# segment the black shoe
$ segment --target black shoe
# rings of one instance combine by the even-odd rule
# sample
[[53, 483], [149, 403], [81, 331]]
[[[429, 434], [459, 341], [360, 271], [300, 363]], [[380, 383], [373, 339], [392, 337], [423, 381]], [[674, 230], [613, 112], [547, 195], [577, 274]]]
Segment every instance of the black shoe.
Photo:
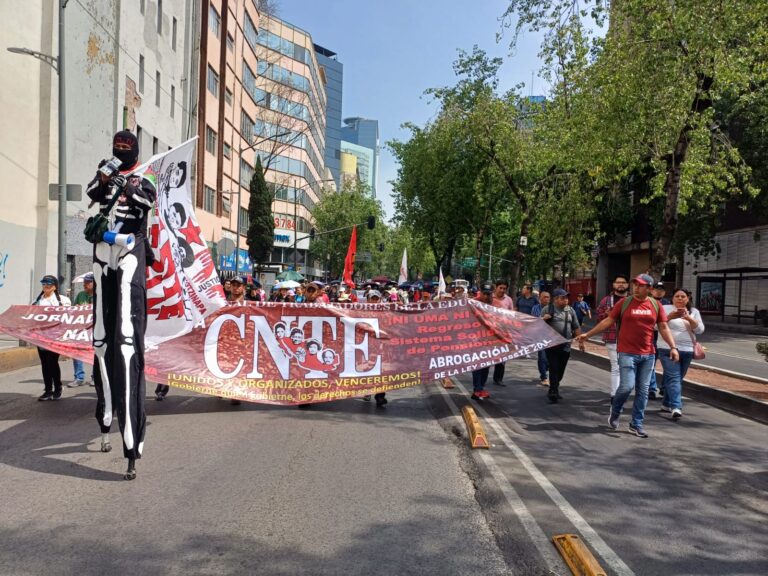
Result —
[[62, 396], [62, 394], [61, 390], [54, 392], [51, 397], [51, 400], [60, 400]]
[[474, 392], [471, 396], [471, 399], [481, 402], [483, 401], [483, 398], [479, 396], [475, 393]]
[[297, 405], [297, 408], [303, 410], [309, 409], [311, 406], [311, 404], [307, 403], [303, 403], [305, 404], [301, 404]]
[[45, 392], [40, 396], [38, 397], [38, 401], [47, 401], [52, 400], [53, 392]]
[[380, 408], [384, 407], [388, 402], [389, 401], [385, 398], [376, 398], [376, 406]]
[[552, 404], [556, 404], [557, 403], [559, 398], [560, 398], [559, 395], [555, 394], [548, 394], [548, 398], [550, 403]]
[[558, 392], [557, 397], [558, 400], [564, 399], [563, 398]]
[[129, 459], [128, 464], [127, 472], [123, 475], [125, 480], [132, 480], [136, 478], [135, 459]]
[[155, 400], [158, 401], [163, 401], [165, 397], [165, 395], [160, 393], [157, 393], [155, 396]]
[[240, 405], [241, 403], [241, 401], [237, 399], [231, 399], [230, 402], [231, 405]]
[[506, 384], [501, 381], [498, 381], [494, 380], [493, 382], [496, 386], [505, 387], [506, 387]]
[[649, 391], [648, 394], [648, 399], [651, 400], [658, 400], [656, 392], [652, 391]]

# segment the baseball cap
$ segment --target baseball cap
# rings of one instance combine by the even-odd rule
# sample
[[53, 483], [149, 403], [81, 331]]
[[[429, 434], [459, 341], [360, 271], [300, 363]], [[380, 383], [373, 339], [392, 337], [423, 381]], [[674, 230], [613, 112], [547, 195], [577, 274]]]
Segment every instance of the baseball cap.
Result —
[[54, 285], [58, 287], [59, 282], [58, 281], [58, 280], [55, 276], [51, 275], [45, 275], [40, 281], [41, 284], [50, 284]]
[[93, 273], [86, 273], [83, 278], [83, 281], [86, 282], [94, 282], [95, 278]]
[[658, 289], [665, 289], [665, 287], [662, 281], [657, 281], [653, 286], [653, 288]]
[[485, 283], [481, 284], [480, 291], [486, 293], [493, 292], [493, 286], [494, 285], [489, 282], [483, 282]]
[[241, 276], [235, 276], [229, 281], [232, 283], [236, 283], [243, 284], [245, 283], [243, 277]]
[[654, 285], [654, 280], [650, 275], [646, 274], [640, 274], [633, 279], [633, 282], [638, 284], [652, 286]]
[[552, 295], [553, 298], [561, 297], [570, 295], [568, 294], [570, 293], [561, 288], [556, 288], [558, 289], [553, 290]]
[[370, 299], [371, 298], [377, 298], [381, 299], [382, 295], [381, 294], [378, 290], [370, 290], [367, 297]]

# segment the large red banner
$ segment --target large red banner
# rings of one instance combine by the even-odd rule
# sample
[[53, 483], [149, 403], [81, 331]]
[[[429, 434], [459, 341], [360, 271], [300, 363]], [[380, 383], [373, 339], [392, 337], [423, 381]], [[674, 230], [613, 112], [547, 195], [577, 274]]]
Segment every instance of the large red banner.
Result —
[[[538, 318], [489, 306], [474, 300], [446, 300], [409, 304], [339, 304], [333, 305], [257, 303], [226, 307], [206, 318], [204, 325], [183, 336], [163, 343], [145, 353], [147, 380], [207, 394], [253, 402], [276, 404], [316, 403], [390, 391], [483, 368], [565, 342], [563, 338]], [[92, 311], [90, 306], [59, 307], [13, 306], [0, 316], [0, 331], [56, 352], [92, 363], [91, 335]]]

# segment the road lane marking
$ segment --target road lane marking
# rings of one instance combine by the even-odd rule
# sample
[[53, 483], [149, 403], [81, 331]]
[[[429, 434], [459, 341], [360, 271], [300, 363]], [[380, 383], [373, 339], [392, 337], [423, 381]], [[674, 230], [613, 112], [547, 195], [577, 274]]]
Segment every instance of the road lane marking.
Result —
[[[553, 547], [550, 541], [507, 478], [499, 466], [486, 450], [479, 453], [484, 464], [499, 487], [508, 503], [518, 518], [546, 564], [549, 572], [564, 573], [568, 569]], [[462, 418], [461, 413], [450, 394], [442, 386], [438, 386], [455, 418], [461, 422]]]
[[[477, 410], [485, 419], [501, 441], [511, 450], [528, 472], [574, 526], [618, 576], [635, 576], [633, 572], [588, 523], [562, 495], [552, 483], [535, 465], [517, 444], [513, 442], [501, 425], [482, 408], [478, 406]], [[467, 391], [461, 382], [454, 380], [463, 394], [468, 395]], [[486, 452], [480, 455], [490, 457]], [[441, 389], [444, 394], [449, 394]]]

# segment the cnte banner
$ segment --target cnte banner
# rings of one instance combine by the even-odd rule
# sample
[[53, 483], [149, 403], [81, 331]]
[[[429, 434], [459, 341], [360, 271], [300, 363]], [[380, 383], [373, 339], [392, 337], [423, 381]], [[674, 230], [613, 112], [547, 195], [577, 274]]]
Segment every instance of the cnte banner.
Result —
[[[465, 373], [563, 343], [564, 339], [538, 318], [505, 310], [471, 300], [444, 301], [410, 304], [341, 304], [331, 305], [255, 303], [226, 307], [212, 314], [190, 332], [146, 352], [146, 379], [201, 393], [253, 402], [277, 404], [315, 403], [396, 390], [432, 380]], [[90, 342], [91, 306], [62, 307], [14, 306], [0, 316], [0, 331], [62, 354], [91, 362], [93, 353]]]

